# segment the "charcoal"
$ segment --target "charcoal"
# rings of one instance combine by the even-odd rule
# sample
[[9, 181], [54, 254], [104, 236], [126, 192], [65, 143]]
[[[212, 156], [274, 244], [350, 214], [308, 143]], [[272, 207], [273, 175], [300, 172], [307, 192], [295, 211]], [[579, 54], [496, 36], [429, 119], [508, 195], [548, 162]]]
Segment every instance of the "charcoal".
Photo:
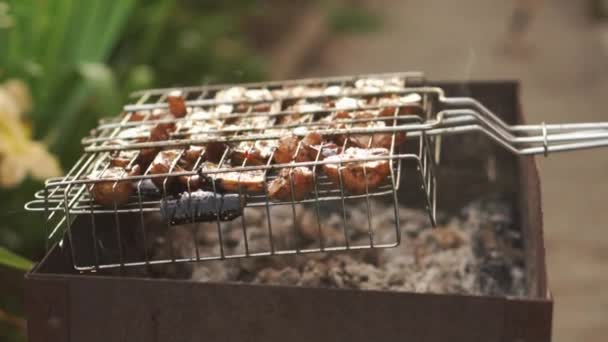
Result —
[[218, 194], [202, 190], [198, 190], [190, 193], [184, 192], [176, 199], [170, 199], [161, 201], [160, 211], [163, 218], [175, 225], [193, 222], [201, 222], [217, 220], [219, 211], [219, 220], [224, 221], [228, 221], [240, 216], [242, 213], [244, 205], [243, 201], [238, 194]]
[[[424, 210], [400, 207], [398, 213], [401, 225], [401, 245], [395, 248], [362, 250], [345, 253], [318, 253], [293, 256], [287, 255], [238, 259], [214, 263], [194, 263], [191, 278], [200, 281], [217, 281], [316, 287], [387, 290], [429, 293], [443, 293], [476, 295], [525, 296], [525, 277], [521, 234], [514, 223], [510, 203], [502, 199], [489, 197], [469, 203], [456, 214], [443, 212], [440, 226], [432, 229], [428, 216]], [[389, 243], [395, 241], [394, 208], [372, 200], [370, 203], [373, 215], [367, 216], [367, 202], [348, 204], [346, 218], [342, 216], [341, 208], [321, 205], [319, 214], [324, 247], [344, 245], [345, 233], [352, 245], [369, 244], [369, 219], [372, 223], [374, 243]], [[277, 250], [318, 247], [320, 242], [317, 214], [314, 206], [298, 208], [295, 219], [290, 206], [277, 206], [270, 209], [274, 246]], [[265, 208], [247, 208], [242, 215], [247, 227], [247, 240], [250, 251], [268, 251], [268, 215]], [[225, 252], [230, 253], [244, 252], [244, 238], [241, 220], [233, 220], [222, 225]], [[206, 238], [198, 238], [199, 249], [213, 249], [217, 254], [216, 226], [212, 223], [200, 225], [198, 234]], [[175, 257], [192, 256], [192, 237], [183, 234], [184, 243], [177, 245]], [[166, 211], [166, 215], [185, 216], [187, 222], [191, 221], [189, 212], [178, 214]]]

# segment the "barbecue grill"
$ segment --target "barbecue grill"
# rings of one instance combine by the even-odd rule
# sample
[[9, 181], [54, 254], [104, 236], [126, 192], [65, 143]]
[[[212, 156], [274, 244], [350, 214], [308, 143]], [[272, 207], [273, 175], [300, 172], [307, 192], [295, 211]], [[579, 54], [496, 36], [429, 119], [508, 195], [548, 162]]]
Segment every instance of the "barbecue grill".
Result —
[[[146, 90], [134, 94], [135, 102], [126, 106], [122, 116], [103, 121], [82, 142], [85, 152], [66, 176], [49, 180], [26, 209], [43, 212], [50, 242], [67, 235], [67, 242], [73, 245], [72, 224], [77, 215], [90, 215], [92, 244], [86, 247], [72, 246], [73, 265], [78, 271], [87, 271], [121, 267], [264, 256], [388, 248], [399, 245], [400, 237], [398, 193], [403, 175], [416, 180], [408, 191], [418, 191], [432, 224], [436, 224], [437, 192], [436, 170], [441, 164], [441, 140], [443, 136], [480, 131], [510, 152], [521, 155], [542, 154], [608, 145], [608, 123], [508, 125], [475, 99], [466, 97], [446, 97], [442, 88], [425, 86], [421, 73], [394, 73], [278, 82]], [[175, 257], [151, 260], [145, 252], [127, 259], [121, 231], [137, 229], [142, 238], [146, 240], [146, 215], [160, 213], [167, 228], [177, 224], [211, 221], [216, 223], [218, 250], [204, 255], [198, 249], [193, 231], [192, 243], [196, 248], [195, 255], [185, 258]], [[314, 208], [318, 227], [318, 241], [314, 247], [276, 246], [272, 228], [271, 207], [290, 205], [295, 228], [299, 209]], [[367, 137], [363, 150], [384, 139], [385, 153], [375, 155], [357, 154], [348, 159], [322, 158], [323, 144], [307, 161], [296, 158], [305, 148], [302, 138], [311, 132], [327, 137], [341, 137], [339, 149], [344, 153], [356, 138]], [[386, 197], [394, 208], [394, 235], [379, 242], [372, 222], [373, 212], [371, 199]], [[364, 243], [350, 242], [346, 217], [349, 205], [358, 201], [365, 202], [369, 239]], [[242, 211], [266, 210], [268, 245], [253, 251], [248, 244], [248, 225]], [[153, 172], [154, 162], [140, 174], [132, 175], [127, 170], [141, 159], [143, 152], [173, 149], [177, 155], [161, 172]], [[328, 247], [322, 223], [326, 202], [342, 212], [344, 240]], [[206, 146], [220, 143], [227, 147], [218, 156], [217, 165], [205, 166], [210, 153], [207, 147], [186, 170], [177, 165], [190, 146]], [[102, 206], [93, 196], [95, 190], [109, 183], [116, 194], [122, 186], [133, 184], [135, 190], [123, 204], [114, 199]], [[226, 248], [223, 233], [227, 219], [241, 220], [244, 243], [241, 249]], [[299, 140], [291, 161], [277, 161], [277, 141], [288, 134]], [[312, 169], [311, 186], [307, 194], [299, 195], [293, 170], [299, 168]], [[269, 193], [272, 182], [279, 178], [282, 170], [286, 171], [287, 196], [271, 199]], [[125, 169], [109, 177], [103, 176], [113, 164], [112, 156], [129, 151]], [[174, 125], [175, 129], [160, 139], [149, 141], [150, 130], [159, 125]], [[193, 177], [207, 180], [207, 193], [203, 199], [191, 187]], [[362, 172], [358, 192], [346, 181], [350, 167]], [[96, 226], [96, 215], [113, 215], [113, 231]], [[380, 184], [369, 184], [375, 165], [388, 165]], [[168, 186], [177, 177], [188, 179], [181, 195], [172, 194]], [[251, 157], [261, 144], [269, 147], [269, 156], [254, 164]], [[259, 192], [248, 191], [245, 180], [252, 175], [259, 176]], [[220, 193], [229, 176], [234, 184], [231, 195]], [[113, 247], [99, 237], [101, 229], [116, 242]], [[149, 181], [155, 182], [157, 193], [149, 195]], [[347, 116], [343, 113], [377, 113], [373, 115]], [[244, 145], [245, 149], [237, 160], [234, 152]], [[327, 169], [339, 170], [333, 180]], [[177, 110], [181, 115], [165, 115]]]
[[[103, 183], [86, 177], [90, 174], [99, 175], [117, 153], [106, 137], [142, 124], [129, 119], [138, 108], [161, 112], [173, 90], [153, 90], [135, 94], [136, 100], [120, 118], [104, 121], [83, 143], [88, 150], [66, 177], [50, 180], [28, 207], [39, 211], [49, 233], [49, 251], [43, 260], [26, 276], [26, 305], [29, 337], [31, 341], [98, 340], [149, 340], [286, 341], [357, 341], [401, 339], [405, 336], [418, 340], [550, 341], [552, 301], [548, 291], [544, 258], [539, 183], [533, 157], [516, 157], [501, 145], [487, 144], [484, 134], [446, 134], [461, 123], [445, 127], [435, 123], [441, 119], [438, 113], [449, 109], [441, 99], [442, 89], [451, 96], [469, 96], [482, 102], [509, 125], [522, 124], [517, 85], [512, 82], [423, 83], [420, 73], [404, 73], [246, 85], [256, 89], [266, 86], [273, 90], [303, 84], [325, 89], [328, 82], [351, 89], [360, 78], [402, 79], [399, 90], [407, 100], [395, 116], [385, 119], [385, 126], [405, 126], [386, 133], [366, 133], [390, 135], [391, 146], [403, 129], [408, 135], [383, 158], [392, 167], [384, 180], [356, 195], [321, 170], [315, 173], [315, 187], [302, 200], [269, 198], [266, 192], [255, 194], [239, 191], [218, 193], [213, 205], [219, 204], [225, 195], [243, 199], [241, 216], [224, 222], [219, 209], [209, 222], [190, 224], [174, 223], [165, 209], [178, 198], [170, 187], [170, 177], [178, 177], [175, 171], [151, 175], [148, 171], [132, 178], [103, 178], [110, 185], [128, 180], [134, 191], [125, 203], [100, 204], [94, 200], [90, 186]], [[382, 203], [389, 212], [396, 207], [420, 207], [430, 223], [445, 224], [444, 214], [457, 215], [463, 204], [489, 193], [502, 194], [515, 211], [508, 216], [514, 225], [503, 227], [508, 234], [521, 234], [525, 276], [525, 291], [515, 297], [482, 293], [443, 294], [279, 286], [188, 281], [168, 273], [158, 276], [144, 270], [238, 261], [183, 263], [191, 261], [252, 256], [260, 246], [263, 253], [272, 253], [271, 238], [265, 246], [241, 245], [240, 253], [235, 252], [224, 229], [227, 223], [239, 228], [242, 242], [252, 232], [247, 213], [281, 209], [286, 221], [293, 220], [293, 210], [311, 213], [314, 224], [330, 210], [343, 217], [346, 210], [373, 208]], [[153, 259], [142, 246], [141, 240], [158, 238], [157, 232], [194, 227], [202, 223], [216, 239], [226, 242], [223, 256], [220, 249], [198, 251], [186, 259], [179, 255]], [[309, 246], [327, 251], [335, 249], [370, 251], [395, 251], [377, 246], [403, 244], [396, 230], [407, 229], [408, 221], [394, 218], [386, 236], [375, 226], [358, 241], [343, 239], [330, 244], [329, 231], [323, 230]], [[224, 150], [225, 168], [209, 173], [197, 170], [183, 171], [182, 175], [207, 177], [219, 187], [222, 173], [260, 170], [271, 183], [284, 170], [300, 166], [324, 168], [318, 160], [282, 164], [234, 165]], [[515, 126], [506, 136], [538, 132], [535, 143], [511, 142], [525, 153], [556, 152], [556, 143], [578, 139], [582, 134], [552, 140], [553, 132], [549, 125], [541, 125], [524, 132]], [[217, 106], [216, 94], [233, 86], [180, 89], [190, 108], [207, 106], [199, 98], [204, 91], [211, 107]], [[287, 254], [305, 254], [312, 259], [319, 254], [308, 254], [297, 243], [286, 247], [275, 241], [273, 257], [237, 259], [244, 261], [290, 258]], [[276, 215], [260, 216], [273, 218], [264, 225], [265, 237], [278, 237]], [[309, 129], [332, 135], [344, 128], [321, 123]], [[118, 146], [133, 147], [134, 152], [149, 143], [136, 136]], [[357, 122], [337, 121], [348, 129], [347, 136], [355, 139]], [[150, 198], [145, 183], [157, 178], [160, 188]], [[170, 140], [158, 142], [158, 147], [188, 136], [176, 128]], [[456, 118], [471, 120], [466, 130], [480, 131], [470, 113]], [[229, 138], [243, 139], [245, 128], [237, 125]], [[187, 117], [177, 120], [185, 130], [196, 112], [191, 109]], [[187, 211], [196, 220], [210, 220], [209, 216]], [[322, 120], [336, 111], [327, 110], [313, 116]], [[247, 132], [266, 137], [265, 127]], [[196, 191], [187, 189], [178, 195], [196, 196]], [[435, 198], [434, 185], [441, 185], [441, 196]], [[356, 217], [374, 218], [375, 210]], [[252, 111], [233, 116], [258, 116]], [[312, 98], [328, 102], [327, 94]], [[467, 109], [487, 116], [473, 105]], [[280, 118], [269, 110], [262, 116]], [[300, 138], [305, 132], [287, 130]], [[356, 168], [365, 162], [349, 160]], [[171, 146], [185, 149], [188, 142]], [[479, 123], [490, 132], [499, 130]], [[348, 96], [358, 98], [353, 88]], [[218, 133], [221, 140], [229, 134]], [[365, 229], [370, 222], [360, 222]]]

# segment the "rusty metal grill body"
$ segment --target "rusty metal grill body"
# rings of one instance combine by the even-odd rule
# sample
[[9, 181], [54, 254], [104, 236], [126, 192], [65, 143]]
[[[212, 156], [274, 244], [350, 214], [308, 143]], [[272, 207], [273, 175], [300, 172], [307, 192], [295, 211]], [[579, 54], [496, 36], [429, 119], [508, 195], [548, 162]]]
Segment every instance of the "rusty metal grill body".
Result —
[[[48, 231], [48, 241], [63, 239], [62, 243], [72, 243], [71, 225], [77, 215], [91, 216], [91, 234], [94, 262], [84, 262], [73, 247], [72, 257], [75, 268], [81, 271], [120, 267], [249, 257], [394, 247], [400, 243], [400, 235], [397, 193], [404, 176], [416, 180], [412, 191], [419, 192], [431, 223], [435, 224], [437, 196], [436, 171], [440, 164], [441, 135], [480, 131], [513, 153], [525, 155], [604, 146], [608, 146], [608, 124], [597, 123], [589, 124], [508, 126], [473, 98], [446, 98], [441, 88], [423, 86], [423, 74], [412, 72], [313, 79], [277, 82], [180, 88], [189, 110], [183, 118], [160, 118], [150, 115], [156, 111], [167, 111], [167, 95], [176, 89], [156, 89], [134, 93], [135, 102], [127, 105], [122, 116], [102, 121], [89, 137], [82, 139], [84, 154], [64, 177], [47, 180], [44, 189], [36, 193], [36, 199], [26, 205], [27, 209], [41, 212]], [[220, 219], [219, 208], [214, 224], [219, 248], [212, 251], [199, 251], [196, 239], [196, 220], [192, 217], [192, 243], [196, 252], [192, 257], [152, 259], [145, 253], [135, 258], [126, 258], [122, 240], [125, 229], [145, 239], [150, 228], [149, 217], [159, 213], [163, 204], [170, 196], [166, 187], [169, 177], [201, 175], [201, 166], [205, 158], [204, 154], [198, 157], [191, 171], [176, 171], [174, 163], [167, 173], [151, 174], [149, 166], [141, 175], [130, 176], [126, 173], [116, 178], [92, 179], [91, 174], [103, 174], [110, 166], [110, 154], [125, 150], [136, 150], [128, 164], [132, 166], [143, 149], [180, 149], [180, 157], [190, 145], [206, 145], [211, 142], [222, 142], [232, 147], [225, 150], [216, 168], [203, 172], [214, 179], [211, 190], [218, 195], [215, 178], [228, 173], [262, 171], [266, 186], [262, 194], [249, 194], [239, 186], [238, 195], [245, 204], [243, 215], [234, 220], [240, 221], [245, 246], [238, 250], [226, 248], [223, 235], [225, 223]], [[272, 153], [264, 165], [248, 165], [246, 157], [240, 165], [230, 165], [228, 158], [235, 144], [247, 142], [254, 146], [263, 141], [271, 144], [287, 134], [302, 136], [311, 131], [326, 136], [388, 134], [392, 139], [386, 155], [349, 159], [348, 163], [387, 161], [391, 170], [380, 186], [371, 188], [366, 182], [364, 192], [355, 194], [345, 190], [341, 171], [338, 185], [331, 181], [320, 169], [336, 161], [321, 160], [319, 151], [313, 161], [274, 163]], [[313, 211], [319, 231], [316, 247], [301, 249], [296, 246], [278, 248], [274, 243], [272, 210], [278, 206], [288, 207], [295, 227], [299, 210]], [[292, 177], [290, 200], [269, 199], [267, 184], [276, 178], [281, 169], [292, 169], [296, 167], [312, 168], [314, 188], [305, 199], [295, 199]], [[89, 190], [101, 182], [115, 182], [114, 187], [121, 181], [131, 182], [136, 190], [125, 205], [103, 206], [95, 202]], [[394, 231], [390, 239], [377, 240], [372, 222], [374, 202], [381, 199], [387, 201], [395, 208]], [[364, 244], [349, 242], [347, 216], [350, 205], [364, 202], [370, 239]], [[248, 243], [247, 211], [263, 211], [267, 219], [267, 246], [254, 250]], [[328, 208], [339, 211], [343, 219], [344, 240], [340, 245], [326, 245], [322, 225], [323, 213]], [[338, 112], [379, 111], [389, 107], [394, 109], [394, 116], [343, 120], [338, 128], [330, 119]], [[176, 129], [168, 139], [160, 141], [141, 141], [155, 124], [176, 124]], [[99, 244], [97, 234], [113, 234], [117, 249], [113, 258], [102, 258], [104, 246]], [[160, 198], [150, 199], [142, 193], [142, 183], [151, 179], [161, 180], [163, 185]], [[98, 214], [113, 216], [113, 227], [97, 227], [95, 218]], [[299, 101], [314, 105], [335, 105], [303, 110], [290, 109], [290, 105]], [[299, 114], [303, 119], [294, 123], [281, 123], [280, 118]], [[401, 98], [401, 102], [382, 103], [367, 100], [384, 97]], [[336, 106], [335, 102], [344, 98], [355, 99], [354, 106]], [[150, 114], [137, 121], [132, 121], [132, 116], [144, 111]], [[397, 142], [397, 134], [405, 134], [406, 146]], [[380, 126], [360, 127], [380, 121], [389, 123]], [[119, 138], [128, 143], [118, 145], [111, 143]], [[260, 104], [268, 104], [262, 112], [255, 109]], [[165, 219], [166, 230], [171, 229], [172, 223]], [[303, 147], [300, 140], [295, 154]], [[187, 193], [192, 196], [189, 182]], [[346, 149], [347, 139], [341, 149]]]

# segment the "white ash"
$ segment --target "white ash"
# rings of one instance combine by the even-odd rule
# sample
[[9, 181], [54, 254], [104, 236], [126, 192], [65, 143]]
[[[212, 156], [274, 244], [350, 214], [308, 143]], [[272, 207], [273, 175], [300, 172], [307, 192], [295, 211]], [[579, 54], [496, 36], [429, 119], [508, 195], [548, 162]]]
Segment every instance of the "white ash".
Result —
[[[265, 284], [438, 293], [516, 296], [525, 294], [521, 235], [514, 223], [512, 210], [505, 200], [483, 199], [465, 206], [459, 214], [443, 220], [437, 228], [432, 228], [425, 210], [399, 208], [401, 244], [394, 248], [361, 250], [353, 252], [303, 254], [296, 256], [257, 257], [185, 264], [181, 269], [162, 272], [178, 273], [199, 281], [226, 282], [245, 282]], [[273, 207], [271, 214], [274, 249], [311, 248], [319, 246], [319, 226], [314, 208], [298, 208], [295, 227], [291, 206]], [[252, 253], [270, 250], [266, 210], [245, 210], [244, 219], [247, 224], [248, 247]], [[394, 207], [372, 202], [372, 230], [375, 244], [396, 242]], [[369, 227], [366, 203], [347, 209], [347, 235], [352, 245], [369, 243]], [[196, 252], [192, 237], [193, 226], [172, 227], [171, 235], [166, 238], [173, 243], [158, 243], [153, 253], [167, 257], [166, 249], [158, 246], [169, 245], [182, 256], [193, 257]], [[334, 213], [323, 213], [321, 228], [325, 246], [342, 246], [346, 243], [341, 210]], [[219, 253], [216, 223], [198, 224], [195, 234], [200, 256]], [[237, 219], [222, 226], [225, 252], [245, 251], [241, 218]]]

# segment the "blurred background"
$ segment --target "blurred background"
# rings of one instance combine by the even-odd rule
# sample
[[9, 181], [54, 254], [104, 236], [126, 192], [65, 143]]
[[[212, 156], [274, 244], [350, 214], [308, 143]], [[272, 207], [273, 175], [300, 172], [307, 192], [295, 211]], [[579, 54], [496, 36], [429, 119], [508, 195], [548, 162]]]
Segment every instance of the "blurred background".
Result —
[[[58, 175], [74, 162], [80, 150], [79, 140], [103, 116], [117, 115], [131, 90], [144, 88], [374, 72], [420, 70], [433, 80], [512, 79], [521, 81], [523, 104], [529, 122], [608, 121], [608, 0], [456, 0], [332, 0], [303, 2], [238, 0], [220, 1], [170, 0], [0, 0], [0, 258], [6, 265], [0, 265], [0, 340], [17, 341], [25, 340], [22, 285], [23, 270], [44, 255], [44, 238], [36, 217], [24, 214], [23, 205], [46, 177]], [[550, 288], [555, 298], [554, 341], [604, 341], [608, 331], [608, 211], [602, 207], [608, 194], [608, 154], [602, 149], [538, 158], [541, 173]]]

